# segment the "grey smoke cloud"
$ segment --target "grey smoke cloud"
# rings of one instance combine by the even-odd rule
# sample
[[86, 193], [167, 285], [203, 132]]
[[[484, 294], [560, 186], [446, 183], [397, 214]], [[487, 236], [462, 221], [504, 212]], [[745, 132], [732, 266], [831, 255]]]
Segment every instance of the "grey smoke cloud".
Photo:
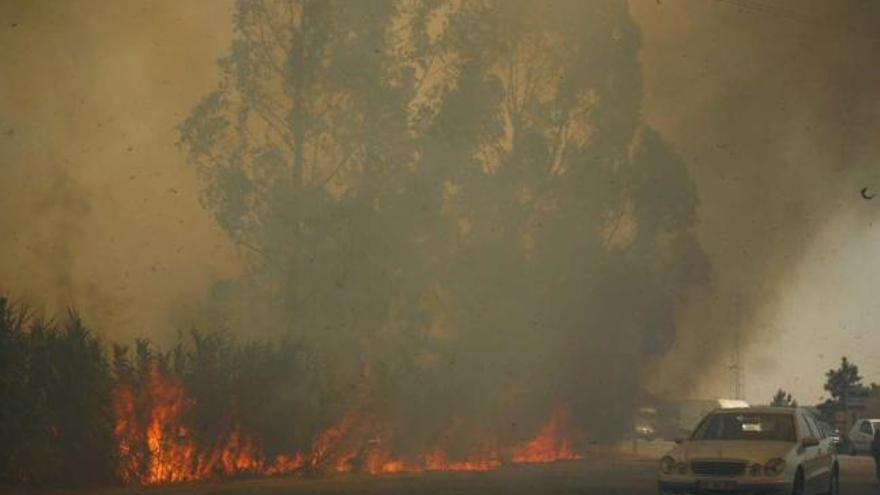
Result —
[[[14, 20], [0, 28], [0, 51], [9, 68], [0, 91], [0, 159], [4, 177], [0, 186], [0, 233], [0, 289], [49, 306], [51, 312], [75, 303], [100, 332], [120, 340], [143, 334], [160, 341], [194, 320], [193, 313], [220, 279], [234, 279], [243, 270], [240, 254], [197, 202], [202, 184], [177, 147], [175, 127], [218, 79], [214, 60], [225, 53], [231, 38], [231, 3], [172, 2], [143, 5], [107, 1], [84, 8], [72, 2], [3, 3], [2, 18]], [[674, 321], [662, 325], [675, 336], [670, 351], [643, 374], [658, 378], [632, 377], [632, 388], [648, 382], [657, 390], [683, 394], [705, 378], [711, 390], [727, 378], [723, 365], [737, 328], [747, 343], [757, 317], [770, 312], [819, 231], [837, 216], [858, 210], [867, 224], [877, 209], [857, 197], [862, 186], [880, 188], [878, 166], [878, 67], [869, 63], [879, 42], [869, 34], [879, 15], [872, 2], [790, 1], [781, 6], [822, 22], [804, 22], [738, 8], [730, 3], [693, 0], [678, 2], [631, 1], [629, 5], [641, 35], [642, 112], [645, 120], [680, 154], [699, 199], [695, 231], [714, 268], [710, 285], [692, 290], [677, 306]], [[583, 368], [591, 376], [603, 373], [600, 365]], [[553, 358], [549, 350], [534, 366]]]

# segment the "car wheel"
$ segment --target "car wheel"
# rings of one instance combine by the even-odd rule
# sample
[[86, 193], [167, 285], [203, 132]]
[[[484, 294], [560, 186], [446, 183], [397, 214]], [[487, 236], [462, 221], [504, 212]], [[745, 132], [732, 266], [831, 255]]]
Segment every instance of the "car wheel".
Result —
[[834, 464], [832, 468], [827, 495], [839, 495], [839, 468], [837, 464]]
[[804, 476], [803, 471], [799, 468], [797, 472], [795, 477], [792, 491], [792, 495], [804, 495]]

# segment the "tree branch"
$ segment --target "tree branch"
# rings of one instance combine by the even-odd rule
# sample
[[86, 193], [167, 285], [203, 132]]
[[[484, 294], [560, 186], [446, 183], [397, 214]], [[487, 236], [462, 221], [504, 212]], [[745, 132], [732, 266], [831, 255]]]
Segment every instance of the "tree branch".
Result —
[[337, 165], [331, 173], [326, 177], [318, 183], [314, 189], [318, 189], [324, 187], [342, 168], [355, 153], [358, 149], [352, 149]]

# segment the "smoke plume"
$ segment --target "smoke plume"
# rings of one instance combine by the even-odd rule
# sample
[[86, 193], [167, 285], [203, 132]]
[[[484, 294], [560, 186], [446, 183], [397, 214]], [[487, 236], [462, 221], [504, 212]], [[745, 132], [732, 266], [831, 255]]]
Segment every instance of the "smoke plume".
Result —
[[872, 30], [880, 13], [872, 2], [790, 1], [767, 10], [754, 0], [676, 2], [444, 2], [294, 3], [256, 2], [197, 4], [170, 2], [136, 12], [111, 1], [86, 8], [65, 2], [4, 4], [0, 48], [11, 69], [2, 89], [1, 288], [57, 309], [75, 303], [100, 332], [122, 342], [141, 334], [160, 342], [190, 323], [226, 329], [242, 338], [300, 338], [319, 354], [331, 388], [359, 390], [339, 399], [327, 422], [356, 407], [395, 425], [401, 450], [489, 429], [501, 440], [527, 439], [558, 404], [565, 405], [588, 436], [620, 433], [641, 389], [683, 396], [724, 382], [732, 342], [759, 340], [776, 302], [818, 231], [837, 216], [857, 210], [868, 224], [876, 209], [857, 194], [862, 187], [878, 189], [878, 67], [869, 63], [878, 44]]

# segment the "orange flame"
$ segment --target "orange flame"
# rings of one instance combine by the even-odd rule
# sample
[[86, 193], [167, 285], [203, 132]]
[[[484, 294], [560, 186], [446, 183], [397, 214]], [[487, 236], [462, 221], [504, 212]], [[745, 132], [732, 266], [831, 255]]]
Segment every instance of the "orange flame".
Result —
[[425, 455], [426, 469], [430, 471], [487, 471], [497, 469], [502, 465], [496, 453], [490, 453], [487, 455], [478, 455], [466, 460], [458, 461], [451, 461], [447, 460], [445, 452], [439, 449], [437, 449]]
[[148, 423], [146, 439], [149, 456], [149, 462], [145, 482], [149, 484], [190, 480], [199, 477], [193, 472], [194, 456], [194, 448], [189, 438], [189, 431], [178, 420], [188, 406], [188, 402], [182, 386], [165, 378], [159, 370], [158, 366], [150, 366], [148, 395], [150, 401], [153, 405]]
[[270, 475], [280, 475], [293, 473], [298, 471], [306, 465], [306, 458], [300, 453], [298, 452], [293, 455], [279, 454], [272, 465], [265, 469], [265, 474]]
[[364, 464], [364, 469], [367, 473], [375, 475], [408, 472], [419, 472], [424, 470], [421, 466], [414, 464], [408, 464], [401, 460], [391, 458], [390, 453], [385, 449], [380, 447], [372, 450], [367, 453]]
[[534, 438], [508, 449], [500, 450], [491, 443], [484, 444], [475, 452], [463, 459], [449, 459], [445, 450], [440, 446], [412, 459], [397, 458], [389, 447], [392, 429], [389, 424], [367, 415], [362, 416], [350, 411], [336, 424], [321, 431], [315, 438], [308, 452], [281, 453], [270, 461], [263, 454], [260, 446], [237, 428], [229, 432], [212, 448], [206, 449], [198, 446], [185, 420], [185, 414], [193, 404], [182, 384], [167, 377], [155, 362], [149, 367], [146, 383], [139, 387], [128, 384], [120, 385], [113, 393], [113, 407], [116, 417], [114, 431], [119, 459], [118, 474], [122, 481], [151, 485], [247, 474], [267, 476], [293, 474], [308, 469], [315, 472], [350, 472], [356, 470], [375, 475], [410, 472], [437, 471], [487, 471], [497, 469], [503, 465], [503, 459], [513, 463], [535, 463], [579, 459], [580, 455], [572, 448], [568, 433], [569, 413], [563, 408], [556, 409]]
[[133, 390], [126, 386], [121, 386], [114, 391], [113, 398], [113, 407], [116, 418], [114, 429], [114, 435], [117, 440], [117, 449], [119, 456], [119, 462], [117, 473], [122, 482], [132, 482], [138, 479], [143, 461], [143, 457], [138, 448], [142, 441], [136, 421], [136, 408]]
[[[183, 415], [192, 404], [182, 385], [166, 377], [154, 362], [148, 369], [147, 382], [138, 395], [130, 385], [119, 386], [114, 392], [113, 402], [116, 421], [114, 431], [119, 459], [118, 475], [122, 481], [156, 484], [206, 479], [217, 474], [229, 476], [245, 473], [258, 473], [270, 470], [277, 472], [286, 472], [295, 468], [289, 467], [295, 462], [291, 459], [281, 457], [269, 468], [264, 467], [259, 450], [250, 438], [244, 437], [237, 431], [231, 432], [217, 448], [206, 452], [200, 452], [191, 436], [191, 430], [183, 423]], [[138, 410], [146, 410], [146, 414], [139, 416]]]
[[582, 457], [572, 449], [570, 440], [562, 433], [569, 421], [569, 415], [567, 410], [558, 407], [553, 413], [546, 424], [541, 428], [536, 436], [531, 440], [523, 443], [515, 448], [512, 457], [513, 463], [543, 463], [564, 460], [576, 460]]

